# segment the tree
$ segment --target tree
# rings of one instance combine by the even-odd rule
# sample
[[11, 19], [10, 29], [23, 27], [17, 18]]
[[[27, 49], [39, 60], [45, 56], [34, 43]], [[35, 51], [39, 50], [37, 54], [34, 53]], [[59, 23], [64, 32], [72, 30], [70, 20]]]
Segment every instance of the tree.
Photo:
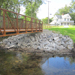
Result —
[[37, 18], [36, 15], [36, 14], [38, 10], [38, 9], [42, 3], [42, 0], [33, 0], [29, 1], [29, 2], [26, 7], [25, 15], [28, 16], [32, 17]]
[[74, 12], [75, 12], [75, 0], [72, 0], [71, 5], [71, 11]]
[[[0, 9], [4, 1], [5, 3], [5, 0], [4, 0], [0, 0]], [[0, 11], [0, 16], [1, 14], [1, 9]]]
[[[0, 8], [2, 8], [12, 11], [19, 13], [20, 13], [20, 0], [1, 0], [0, 3]], [[1, 10], [0, 12], [0, 15], [3, 14]], [[11, 15], [13, 14], [9, 13], [7, 14]]]
[[75, 13], [71, 13], [70, 15], [72, 19], [72, 21], [73, 19], [75, 24]]
[[20, 11], [20, 0], [7, 0], [4, 2], [3, 3], [1, 7], [2, 8], [13, 11], [19, 13]]
[[[48, 18], [47, 16], [46, 18], [42, 19], [42, 20], [44, 24], [48, 24]], [[50, 20], [49, 18], [49, 22], [52, 22], [52, 17]]]
[[64, 5], [66, 6], [58, 10], [55, 14], [56, 15], [60, 15], [69, 13], [69, 14], [73, 12], [75, 12], [75, 0], [72, 0], [71, 3], [71, 5], [70, 6]]
[[55, 14], [56, 15], [60, 15], [70, 13], [70, 5], [69, 8], [66, 4], [65, 7], [62, 8], [58, 10]]
[[[0, 8], [2, 8], [12, 11], [19, 13], [20, 13], [20, 7], [21, 5], [25, 7], [26, 9], [25, 15], [26, 14], [28, 16], [35, 17], [36, 19], [36, 13], [39, 7], [44, 1], [45, 0], [0, 0]], [[0, 14], [1, 16], [1, 12], [0, 10]], [[11, 13], [7, 13], [10, 14], [11, 16]]]

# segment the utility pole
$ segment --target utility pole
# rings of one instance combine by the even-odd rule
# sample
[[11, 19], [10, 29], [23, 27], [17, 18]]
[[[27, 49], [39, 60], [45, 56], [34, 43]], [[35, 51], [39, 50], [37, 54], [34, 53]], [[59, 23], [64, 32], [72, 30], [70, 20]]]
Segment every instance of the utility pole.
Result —
[[48, 1], [48, 25], [49, 23], [49, 2], [51, 1]]

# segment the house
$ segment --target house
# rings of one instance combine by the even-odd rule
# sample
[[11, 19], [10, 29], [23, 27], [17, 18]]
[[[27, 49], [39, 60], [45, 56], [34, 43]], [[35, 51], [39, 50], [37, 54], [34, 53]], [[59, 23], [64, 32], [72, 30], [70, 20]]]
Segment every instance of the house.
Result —
[[53, 21], [49, 24], [54, 25], [74, 25], [74, 21], [71, 20], [71, 16], [68, 14], [64, 14], [66, 15], [55, 15]]

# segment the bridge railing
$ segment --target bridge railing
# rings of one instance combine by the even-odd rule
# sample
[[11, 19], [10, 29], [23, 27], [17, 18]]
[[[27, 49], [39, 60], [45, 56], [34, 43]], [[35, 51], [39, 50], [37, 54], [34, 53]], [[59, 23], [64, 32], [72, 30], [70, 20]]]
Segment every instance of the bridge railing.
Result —
[[[36, 31], [36, 32], [40, 31], [40, 33], [43, 29], [43, 22], [41, 20], [30, 17], [17, 13], [7, 10], [0, 8], [0, 34], [2, 30], [2, 35], [5, 36], [6, 36], [8, 29], [9, 31], [10, 33], [12, 29], [13, 29], [15, 33], [19, 34], [21, 31], [21, 30], [25, 32], [26, 33], [30, 31], [32, 32]], [[10, 29], [11, 30], [9, 30], [9, 29]]]

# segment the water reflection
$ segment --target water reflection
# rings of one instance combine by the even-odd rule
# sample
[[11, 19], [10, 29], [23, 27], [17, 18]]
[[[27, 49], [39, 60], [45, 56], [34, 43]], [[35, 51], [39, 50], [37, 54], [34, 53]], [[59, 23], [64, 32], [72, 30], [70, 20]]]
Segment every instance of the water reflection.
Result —
[[53, 57], [55, 58], [52, 57], [48, 59], [47, 59], [45, 63], [41, 66], [42, 70], [45, 74], [46, 75], [75, 75], [75, 62], [74, 64], [75, 58], [69, 57]]
[[70, 63], [71, 64], [75, 63], [75, 57], [73, 56], [71, 57], [68, 58], [68, 59]]
[[[40, 62], [41, 61], [41, 57], [38, 57], [36, 56], [34, 57], [33, 53], [32, 55], [29, 55], [24, 53], [11, 53], [11, 52], [6, 53], [6, 52], [3, 52], [4, 51], [0, 52], [0, 75], [43, 75], [42, 71], [39, 65], [38, 65]], [[35, 59], [36, 58], [36, 59]]]
[[34, 54], [28, 54], [17, 52], [9, 52], [1, 51], [0, 49], [0, 75], [75, 75], [75, 57], [56, 57], [58, 56], [54, 57], [50, 57], [48, 58], [46, 57], [42, 58], [41, 56], [38, 56]]

